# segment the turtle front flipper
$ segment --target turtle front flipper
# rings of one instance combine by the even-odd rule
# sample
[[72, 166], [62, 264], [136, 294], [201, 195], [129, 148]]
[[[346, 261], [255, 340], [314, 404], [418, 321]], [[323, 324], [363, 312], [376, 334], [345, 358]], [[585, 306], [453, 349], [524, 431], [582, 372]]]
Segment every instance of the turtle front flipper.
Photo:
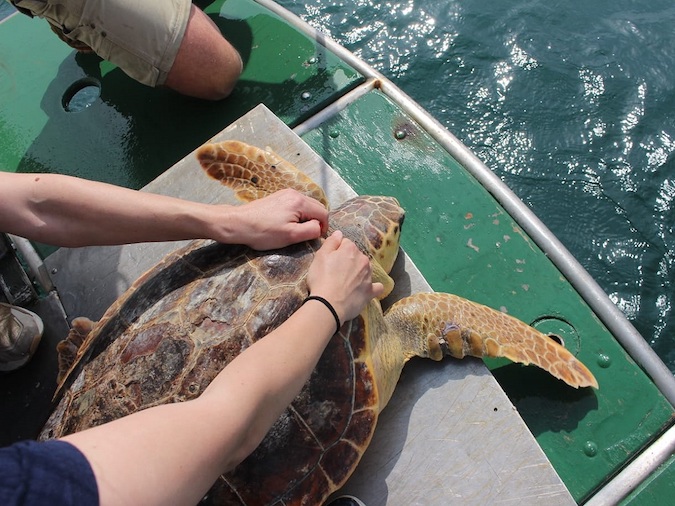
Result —
[[328, 208], [328, 200], [322, 188], [306, 175], [298, 170], [294, 165], [275, 154], [270, 150], [265, 150], [237, 141], [230, 140], [217, 143], [209, 143], [198, 148], [196, 155], [201, 166], [210, 177], [233, 189], [237, 198], [245, 202], [259, 199], [283, 189], [292, 188], [319, 201]]
[[468, 355], [478, 357], [504, 357], [515, 362], [536, 365], [575, 388], [591, 386], [598, 389], [597, 380], [584, 364], [557, 342], [516, 318], [482, 305], [451, 294], [439, 293], [419, 293], [403, 299], [392, 306], [385, 316], [387, 323], [394, 333], [400, 334], [405, 351], [410, 354], [440, 360], [446, 354], [460, 359]]

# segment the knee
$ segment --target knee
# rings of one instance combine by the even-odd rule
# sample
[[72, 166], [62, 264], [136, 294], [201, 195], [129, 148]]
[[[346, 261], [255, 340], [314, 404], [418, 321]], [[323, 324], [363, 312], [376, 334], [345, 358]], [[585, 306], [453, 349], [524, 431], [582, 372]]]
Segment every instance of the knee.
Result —
[[238, 54], [236, 61], [221, 62], [221, 64], [216, 66], [211, 77], [203, 81], [204, 87], [199, 98], [217, 101], [228, 97], [234, 89], [238, 81], [243, 69], [242, 61]]
[[163, 85], [185, 95], [208, 100], [221, 100], [231, 94], [243, 70], [242, 61], [238, 53], [232, 49], [226, 53], [214, 54], [207, 55], [202, 53], [197, 57], [189, 59], [177, 58]]
[[211, 100], [220, 100], [231, 94], [242, 72], [242, 60], [238, 52], [231, 43], [226, 40], [216, 25], [204, 12], [192, 5], [190, 16], [182, 40], [171, 69], [166, 78], [165, 85], [181, 93], [199, 98]]

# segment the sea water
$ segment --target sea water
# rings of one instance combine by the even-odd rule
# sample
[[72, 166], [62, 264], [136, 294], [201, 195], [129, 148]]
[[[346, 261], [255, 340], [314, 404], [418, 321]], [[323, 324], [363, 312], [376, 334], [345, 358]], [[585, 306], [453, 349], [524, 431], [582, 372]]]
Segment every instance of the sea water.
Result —
[[4, 19], [13, 13], [14, 13], [14, 9], [11, 4], [4, 0], [0, 0], [0, 21]]
[[675, 325], [673, 289], [675, 285], [675, 159], [675, 4], [670, 0], [595, 0], [591, 1], [521, 0], [404, 0], [400, 2], [364, 0], [281, 0], [281, 4], [337, 41], [396, 83], [482, 159], [534, 212], [577, 258], [669, 367], [675, 373]]

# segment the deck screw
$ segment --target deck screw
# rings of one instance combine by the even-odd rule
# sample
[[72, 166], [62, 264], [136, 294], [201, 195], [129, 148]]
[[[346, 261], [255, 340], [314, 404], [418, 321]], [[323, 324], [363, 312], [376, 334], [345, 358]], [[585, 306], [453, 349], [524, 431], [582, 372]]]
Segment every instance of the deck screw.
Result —
[[597, 362], [600, 367], [604, 368], [608, 368], [611, 364], [611, 359], [608, 355], [604, 354], [599, 354], [598, 357]]
[[596, 443], [592, 441], [587, 441], [584, 445], [583, 451], [587, 456], [592, 457], [596, 456], [598, 451], [598, 447]]

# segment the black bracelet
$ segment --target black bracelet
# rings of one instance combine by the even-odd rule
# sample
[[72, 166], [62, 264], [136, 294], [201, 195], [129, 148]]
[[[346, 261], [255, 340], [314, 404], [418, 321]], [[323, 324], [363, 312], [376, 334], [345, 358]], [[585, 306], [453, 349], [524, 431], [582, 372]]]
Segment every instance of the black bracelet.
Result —
[[329, 309], [333, 316], [335, 320], [336, 324], [336, 333], [340, 331], [341, 325], [338, 314], [331, 304], [327, 300], [322, 297], [313, 295], [310, 295], [304, 299], [303, 304], [310, 300], [316, 300], [322, 303]]

